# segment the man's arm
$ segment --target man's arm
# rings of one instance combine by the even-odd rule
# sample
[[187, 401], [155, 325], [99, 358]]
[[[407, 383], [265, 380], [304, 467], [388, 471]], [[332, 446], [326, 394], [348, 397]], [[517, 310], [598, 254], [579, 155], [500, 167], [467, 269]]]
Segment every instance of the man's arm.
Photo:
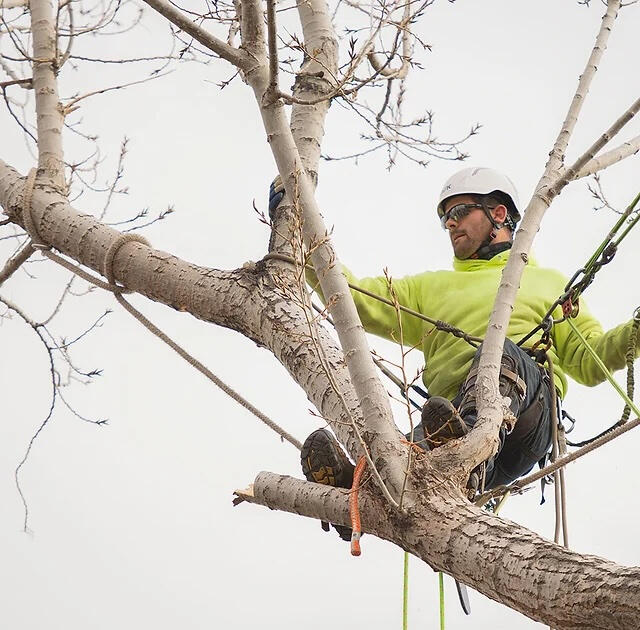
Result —
[[[614, 371], [624, 368], [626, 363], [626, 353], [628, 348], [633, 326], [633, 321], [622, 324], [608, 331], [604, 332], [601, 325], [590, 313], [581, 299], [579, 314], [573, 321], [577, 328], [609, 370]], [[582, 384], [590, 386], [596, 385], [604, 381], [605, 377], [602, 371], [579, 338], [573, 331], [567, 321], [555, 326], [554, 334], [555, 344], [558, 353], [561, 366], [573, 379]], [[635, 357], [640, 356], [640, 349], [636, 343]]]
[[[362, 323], [367, 332], [398, 342], [401, 338], [400, 325], [402, 326], [402, 340], [405, 345], [420, 347], [428, 323], [401, 311], [399, 316], [394, 308], [377, 300], [352, 289], [352, 295]], [[427, 289], [427, 274], [392, 280], [393, 290], [400, 305], [421, 312], [421, 304], [422, 296]], [[343, 272], [349, 283], [367, 290], [372, 293], [393, 301], [388, 280], [384, 276], [358, 279], [343, 265]], [[317, 293], [325, 304], [325, 297], [322, 293], [317, 276], [312, 268], [307, 268], [306, 273], [307, 284]]]

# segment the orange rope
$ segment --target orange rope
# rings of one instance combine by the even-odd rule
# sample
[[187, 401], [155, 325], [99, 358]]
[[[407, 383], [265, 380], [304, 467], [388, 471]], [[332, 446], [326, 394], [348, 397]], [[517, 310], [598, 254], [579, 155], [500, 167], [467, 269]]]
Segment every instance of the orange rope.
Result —
[[359, 460], [354, 472], [353, 481], [349, 499], [349, 506], [352, 531], [351, 540], [351, 555], [356, 556], [361, 556], [360, 540], [361, 536], [361, 523], [358, 505], [358, 495], [360, 483], [366, 464], [366, 460], [364, 456]]

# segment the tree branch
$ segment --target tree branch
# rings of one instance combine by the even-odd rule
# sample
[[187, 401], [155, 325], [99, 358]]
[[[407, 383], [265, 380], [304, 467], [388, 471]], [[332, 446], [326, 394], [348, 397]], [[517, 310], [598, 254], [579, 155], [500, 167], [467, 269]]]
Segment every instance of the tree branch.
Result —
[[586, 163], [578, 172], [574, 179], [578, 179], [593, 175], [600, 171], [637, 153], [640, 151], [640, 134], [632, 139], [609, 151], [593, 158]]
[[[390, 541], [413, 554], [437, 570], [443, 571], [485, 595], [558, 630], [581, 628], [619, 630], [638, 627], [640, 620], [640, 569], [623, 567], [594, 556], [584, 556], [546, 540], [516, 523], [496, 517], [471, 505], [462, 498], [450, 482], [443, 480], [437, 492], [424, 492], [420, 498], [420, 518], [404, 519], [398, 514], [384, 510], [385, 506], [368, 492], [361, 490], [359, 504], [363, 531]], [[349, 526], [347, 491], [261, 471], [249, 489], [236, 491], [237, 495], [249, 502], [300, 515]], [[622, 602], [612, 585], [623, 580], [625, 595]]]
[[580, 76], [578, 85], [560, 132], [551, 152], [547, 168], [551, 170], [559, 168], [564, 160], [566, 150], [591, 84], [607, 46], [608, 39], [620, 7], [620, 0], [607, 0], [607, 10], [602, 19], [593, 49], [583, 72]]
[[66, 189], [63, 157], [62, 134], [64, 119], [59, 100], [56, 75], [57, 69], [57, 36], [49, 0], [30, 0], [29, 4], [31, 15], [31, 27], [33, 38], [33, 76], [32, 83], [35, 96], [38, 148], [38, 162], [39, 176], [47, 179], [62, 192]]
[[[265, 103], [263, 98], [268, 85], [268, 72], [264, 50], [263, 21], [257, 18], [259, 10], [254, 0], [245, 0], [242, 6], [243, 46], [255, 41], [257, 47], [254, 54], [258, 64], [246, 77], [254, 92], [277, 166], [288, 196], [303, 209], [303, 235], [333, 317], [351, 379], [361, 406], [362, 415], [366, 420], [367, 444], [371, 450], [371, 456], [354, 440], [349, 428], [331, 423], [338, 437], [354, 457], [367, 456], [374, 468], [384, 469], [384, 478], [389, 487], [382, 487], [391, 503], [396, 503], [401, 494], [404, 480], [403, 458], [397, 456], [406, 451], [400, 442], [400, 434], [393, 422], [388, 396], [379, 380], [353, 300], [335, 253], [328, 239], [328, 234], [314, 196], [314, 186], [304, 167], [288, 124], [281, 101]], [[314, 12], [313, 3], [300, 2], [301, 15], [304, 7], [306, 18], [314, 23], [325, 36], [332, 36], [332, 31], [324, 3], [321, 11]]]
[[[180, 311], [185, 311], [197, 318], [236, 330], [260, 345], [269, 348], [306, 392], [310, 400], [323, 416], [348, 435], [347, 426], [354, 417], [359, 424], [363, 422], [359, 404], [351, 386], [341, 351], [323, 327], [318, 327], [316, 341], [310, 338], [306, 317], [299, 307], [276, 291], [278, 278], [272, 277], [268, 265], [261, 263], [231, 271], [222, 271], [200, 267], [137, 242], [131, 242], [120, 248], [114, 259], [113, 272], [119, 285]], [[42, 186], [33, 191], [32, 215], [42, 241], [98, 273], [104, 269], [106, 254], [121, 236], [121, 232], [103, 224], [89, 214], [76, 212], [65, 197], [54, 190]], [[13, 169], [0, 160], [0, 204], [14, 223], [21, 224], [24, 184], [24, 179]], [[317, 355], [316, 345], [323, 347], [324, 366]], [[325, 367], [330, 371], [335, 385], [329, 381]], [[356, 450], [355, 436], [351, 447]]]
[[213, 52], [233, 65], [243, 70], [249, 68], [251, 64], [251, 58], [243, 51], [233, 47], [220, 40], [192, 22], [181, 12], [164, 0], [144, 0], [144, 2], [166, 18], [176, 26]]
[[246, 490], [236, 490], [234, 493], [246, 501], [255, 504], [332, 523], [349, 526], [350, 522], [348, 499], [350, 490], [320, 484], [312, 483], [287, 476], [266, 472], [260, 472], [257, 476], [250, 488]]
[[4, 267], [0, 272], [0, 286], [25, 262], [27, 261], [34, 252], [31, 239], [29, 240], [25, 246], [14, 256], [8, 260]]
[[[607, 11], [603, 17], [593, 50], [590, 55], [565, 119], [535, 192], [525, 211], [522, 223], [517, 232], [501, 281], [487, 329], [479, 364], [476, 386], [479, 421], [469, 435], [463, 439], [462, 454], [470, 458], [468, 464], [474, 467], [496, 452], [498, 445], [498, 433], [504, 414], [502, 398], [499, 393], [498, 380], [502, 351], [510, 317], [522, 274], [528, 259], [528, 254], [545, 212], [553, 199], [562, 190], [556, 186], [549, 188], [552, 181], [557, 180], [570, 138], [593, 77], [605, 50], [609, 35], [620, 5], [620, 0], [608, 0]], [[477, 448], [471, 443], [477, 440]]]
[[586, 164], [595, 157], [600, 150], [640, 111], [640, 96], [613, 124], [610, 128], [606, 131], [568, 168], [562, 171], [556, 183], [551, 186], [549, 192], [557, 195], [568, 182], [576, 179], [577, 175]]
[[269, 64], [269, 90], [272, 95], [278, 93], [278, 55], [276, 39], [277, 33], [276, 17], [275, 4], [275, 0], [267, 0], [267, 20]]

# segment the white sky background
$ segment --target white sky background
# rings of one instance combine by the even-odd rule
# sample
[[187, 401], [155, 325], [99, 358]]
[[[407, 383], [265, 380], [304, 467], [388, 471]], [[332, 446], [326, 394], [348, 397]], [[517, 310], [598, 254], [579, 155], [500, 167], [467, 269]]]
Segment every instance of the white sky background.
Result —
[[[402, 550], [367, 535], [361, 558], [353, 559], [346, 544], [311, 520], [250, 505], [231, 506], [233, 489], [247, 486], [261, 469], [300, 476], [297, 453], [149, 334], [109, 296], [70, 297], [53, 331], [72, 339], [107, 307], [114, 310], [103, 326], [77, 345], [73, 357], [82, 368], [101, 368], [104, 375], [89, 387], [73, 386], [64, 395], [85, 416], [110, 419], [108, 427], [95, 427], [74, 417], [61, 405], [37, 441], [20, 479], [30, 507], [29, 534], [22, 533], [23, 508], [12, 477], [29, 441], [49, 407], [48, 361], [32, 332], [17, 319], [1, 321], [0, 528], [0, 627], [14, 630], [144, 628], [290, 628], [365, 627], [371, 630], [401, 628]], [[172, 203], [178, 212], [143, 232], [155, 246], [207, 267], [232, 268], [265, 255], [268, 233], [251, 208], [253, 200], [264, 210], [267, 188], [275, 170], [250, 90], [238, 81], [221, 92], [214, 84], [232, 73], [215, 65], [180, 65], [169, 78], [89, 100], [80, 112], [88, 129], [99, 133], [106, 162], [100, 182], [112, 174], [122, 136], [131, 138], [125, 177], [130, 193], [115, 200], [110, 220], [125, 219], [147, 205], [155, 213]], [[428, 108], [436, 112], [436, 132], [441, 139], [458, 138], [476, 121], [484, 127], [468, 144], [469, 165], [492, 166], [508, 173], [528, 201], [587, 59], [604, 7], [595, 0], [589, 9], [571, 1], [455, 2], [440, 1], [427, 10], [418, 31], [434, 50], [421, 56], [425, 69], [410, 76], [408, 118]], [[435, 216], [435, 201], [443, 180], [462, 166], [458, 162], [433, 162], [426, 170], [402, 160], [389, 173], [382, 153], [354, 162], [322, 162], [318, 198], [341, 258], [358, 275], [378, 275], [386, 265], [395, 276], [450, 266], [451, 250]], [[640, 562], [636, 533], [640, 505], [635, 482], [640, 434], [633, 433], [568, 467], [571, 548], [633, 566]], [[238, 335], [136, 297], [132, 301], [222, 378], [300, 439], [319, 426], [304, 395], [270, 354]], [[577, 157], [637, 96], [639, 5], [621, 11], [568, 154]], [[571, 275], [590, 255], [616, 218], [608, 211], [595, 212], [584, 180], [567, 189], [548, 212], [534, 249], [539, 262]], [[591, 309], [607, 329], [629, 318], [640, 299], [635, 270], [640, 233], [632, 233], [613, 263], [602, 271], [587, 296]], [[2, 287], [2, 295], [20, 304], [36, 320], [48, 315], [69, 274], [40, 261], [27, 267]], [[592, 390], [572, 384], [565, 407], [580, 420], [573, 438], [592, 436], [617, 419], [623, 405], [606, 384]], [[472, 592], [472, 618], [462, 615], [451, 579], [447, 579], [447, 629], [543, 627]], [[437, 628], [437, 576], [425, 564], [411, 559], [409, 628]], [[167, 28], [151, 14], [135, 36], [120, 44], [116, 38], [89, 39], [77, 49], [96, 56], [157, 53]], [[77, 71], [65, 66], [62, 83], [65, 96], [145, 76], [140, 69], [95, 65]], [[540, 508], [538, 490], [508, 501], [501, 514], [546, 536], [553, 537], [553, 490]], [[334, 104], [327, 119], [324, 154], [349, 154], [358, 149], [359, 123]], [[603, 178], [610, 201], [622, 209], [638, 190], [638, 156], [609, 170]], [[0, 115], [0, 157], [25, 174], [33, 162], [15, 125], [4, 110]], [[81, 212], [99, 213], [102, 202], [93, 194], [73, 202]], [[83, 156], [73, 134], [65, 137], [68, 160]], [[372, 345], [391, 358], [398, 355], [397, 347], [373, 338]], [[636, 120], [614, 145], [640, 132]], [[0, 241], [4, 258], [16, 245]], [[398, 406], [398, 423], [407, 425]]]

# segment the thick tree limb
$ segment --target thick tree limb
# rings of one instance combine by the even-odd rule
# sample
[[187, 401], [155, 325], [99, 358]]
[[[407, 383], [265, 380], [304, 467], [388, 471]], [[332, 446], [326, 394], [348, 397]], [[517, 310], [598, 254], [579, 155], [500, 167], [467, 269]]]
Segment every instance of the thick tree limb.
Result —
[[[371, 452], [363, 451], [361, 440], [354, 440], [350, 428], [331, 424], [338, 436], [355, 458], [363, 454], [376, 469], [384, 469], [383, 478], [388, 487], [382, 487], [391, 503], [399, 501], [405, 477], [401, 460], [397, 456], [406, 449], [400, 443], [400, 434], [393, 422], [388, 396], [379, 380], [353, 300], [335, 253], [328, 239], [328, 234], [314, 196], [314, 188], [301, 160], [281, 101], [264, 103], [264, 96], [268, 89], [269, 78], [263, 20], [257, 16], [263, 14], [254, 0], [248, 0], [242, 4], [243, 46], [253, 48], [257, 64], [246, 76], [259, 105], [266, 133], [289, 198], [300, 204], [303, 210], [303, 236], [319, 278], [324, 293], [328, 300], [353, 385], [361, 405], [362, 415], [366, 420], [367, 444]], [[357, 434], [360, 430], [357, 425], [352, 427]]]
[[[119, 285], [178, 310], [188, 312], [199, 319], [234, 329], [270, 350], [306, 392], [310, 400], [324, 417], [343, 428], [352, 416], [362, 423], [359, 404], [351, 386], [341, 351], [327, 332], [320, 326], [315, 341], [311, 339], [306, 319], [300, 307], [275, 292], [279, 277], [272, 277], [269, 265], [263, 263], [231, 271], [221, 271], [197, 266], [166, 253], [136, 242], [130, 242], [121, 248], [115, 257], [113, 267], [114, 275]], [[92, 216], [76, 212], [63, 195], [39, 185], [34, 191], [32, 201], [32, 217], [42, 240], [79, 263], [99, 273], [104, 269], [106, 253], [121, 236], [120, 232], [101, 223]], [[20, 225], [24, 179], [13, 169], [0, 160], [0, 204], [11, 219]], [[324, 359], [342, 396], [340, 400], [319, 359], [317, 351], [318, 343], [324, 350]]]
[[[448, 481], [441, 480], [437, 492], [425, 491], [418, 500], [410, 518], [385, 511], [383, 505], [369, 493], [361, 490], [359, 503], [363, 530], [394, 543], [437, 569], [445, 572], [489, 597], [506, 604], [531, 618], [560, 630], [586, 628], [609, 630], [640, 627], [640, 568], [627, 568], [594, 556], [588, 556], [569, 551], [508, 520], [498, 518], [469, 504]], [[348, 492], [262, 471], [254, 480], [251, 493], [237, 492], [249, 502], [300, 515], [345, 525], [349, 524], [347, 501]], [[437, 481], [430, 475], [429, 482]]]

